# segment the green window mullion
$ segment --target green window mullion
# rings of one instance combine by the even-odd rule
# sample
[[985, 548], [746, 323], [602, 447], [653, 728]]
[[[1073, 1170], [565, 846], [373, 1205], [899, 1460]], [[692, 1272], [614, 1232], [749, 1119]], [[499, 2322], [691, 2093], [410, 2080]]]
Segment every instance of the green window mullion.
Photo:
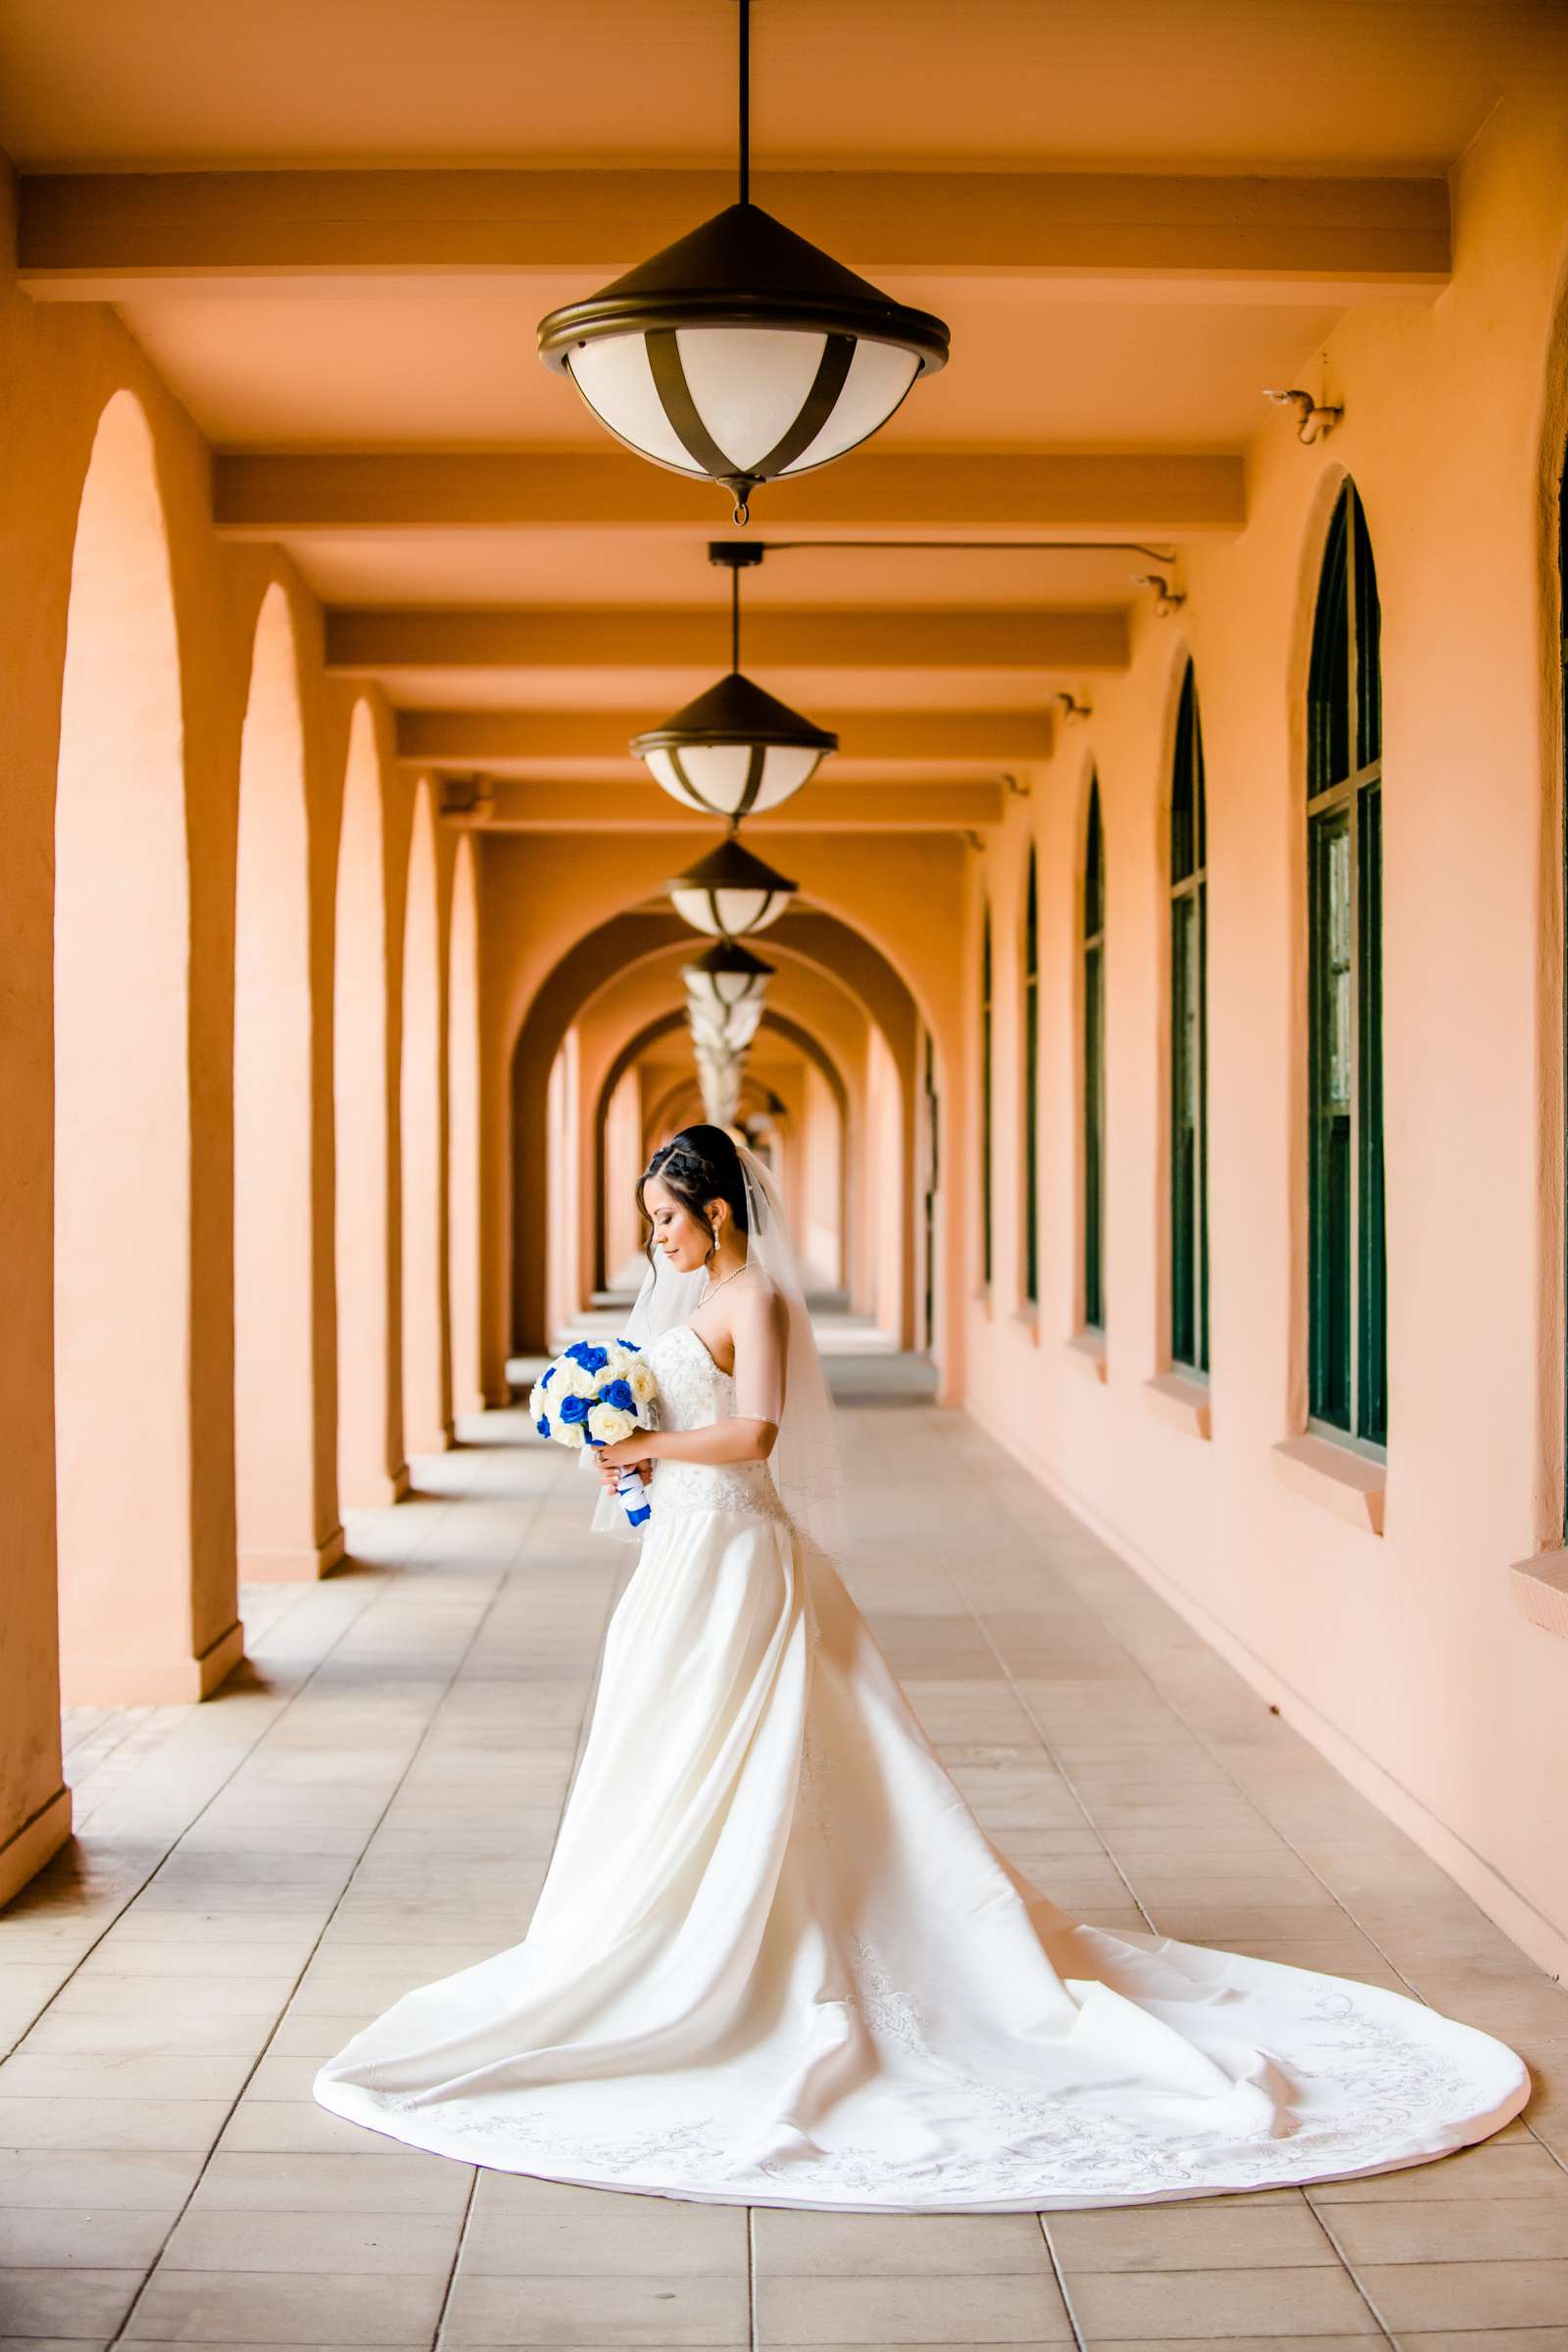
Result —
[[1038, 1146], [1039, 1068], [1039, 959], [1037, 858], [1032, 847], [1028, 863], [1024, 949], [1023, 1017], [1024, 1023], [1024, 1126], [1023, 1180], [1024, 1296], [1030, 1305], [1038, 1304], [1039, 1285]]
[[1096, 1329], [1103, 1325], [1103, 1144], [1104, 1122], [1103, 1051], [1103, 968], [1102, 944], [1097, 940], [1085, 950], [1085, 1166], [1084, 1189], [1085, 1228], [1085, 1322]]
[[[1198, 1044], [1199, 1065], [1198, 1161], [1197, 1182], [1199, 1234], [1199, 1261], [1198, 1368], [1206, 1373], [1209, 1369], [1209, 1245], [1207, 1176], [1207, 960], [1206, 879], [1200, 879], [1196, 892], [1198, 950]], [[1200, 799], [1200, 858], [1202, 853], [1201, 795]]]
[[982, 1165], [981, 1170], [982, 1207], [982, 1258], [984, 1283], [990, 1286], [993, 1270], [993, 956], [991, 915], [988, 907], [984, 915], [982, 953], [981, 1078]]
[[1350, 891], [1351, 810], [1343, 801], [1312, 820], [1309, 834], [1310, 1004], [1309, 1059], [1310, 1159], [1309, 1170], [1310, 1409], [1314, 1419], [1350, 1431], [1351, 1364], [1350, 1272], [1352, 1244], [1350, 1062], [1353, 1050], [1351, 1009]]
[[1195, 1365], [1198, 1358], [1200, 1306], [1197, 1276], [1199, 1205], [1198, 1028], [1198, 899], [1190, 890], [1173, 900], [1171, 911], [1172, 978], [1171, 1006], [1171, 1115], [1172, 1354], [1175, 1361]]
[[1371, 784], [1357, 795], [1357, 1435], [1381, 1445], [1387, 1438], [1387, 1326], [1382, 1030], [1382, 886], [1381, 788]]

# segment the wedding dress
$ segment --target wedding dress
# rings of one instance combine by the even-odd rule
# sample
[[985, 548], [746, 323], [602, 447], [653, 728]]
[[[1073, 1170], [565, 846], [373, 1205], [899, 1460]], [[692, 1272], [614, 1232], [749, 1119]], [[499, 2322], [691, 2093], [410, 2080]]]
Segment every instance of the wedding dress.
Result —
[[[1399, 1994], [1306, 1970], [1074, 1920], [1029, 1884], [991, 1843], [927, 1740], [830, 1557], [790, 1515], [766, 1462], [715, 1468], [657, 1459], [641, 1556], [609, 1624], [592, 1726], [532, 1922], [521, 1944], [403, 1998], [320, 2070], [315, 2096], [337, 2114], [426, 2151], [564, 2181], [701, 2200], [867, 2212], [1041, 2210], [1142, 2203], [1391, 2170], [1438, 2157], [1499, 2130], [1530, 2095], [1522, 2061], [1504, 2044]], [[692, 1429], [736, 1413], [736, 1388], [687, 1322], [672, 1323], [650, 1343], [665, 1428]]]

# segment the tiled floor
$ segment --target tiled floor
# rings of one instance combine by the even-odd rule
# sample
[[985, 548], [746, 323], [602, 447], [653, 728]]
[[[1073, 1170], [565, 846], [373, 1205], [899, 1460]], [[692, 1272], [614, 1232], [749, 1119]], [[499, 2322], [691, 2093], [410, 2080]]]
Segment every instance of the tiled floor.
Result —
[[1529, 2115], [1476, 2152], [1362, 2181], [1150, 2208], [1043, 2216], [837, 2217], [614, 2196], [467, 2170], [356, 2131], [309, 2102], [315, 2064], [401, 1991], [516, 1939], [527, 1922], [584, 1725], [603, 1627], [631, 1553], [584, 1534], [588, 1490], [568, 1458], [522, 1438], [518, 1416], [489, 1416], [472, 1446], [425, 1466], [419, 1498], [354, 1526], [355, 1567], [324, 1586], [250, 1595], [251, 1667], [207, 1707], [76, 1716], [70, 1727], [84, 1837], [1, 1921], [0, 2330], [6, 2348], [175, 2343], [338, 2347], [1009, 2345], [1316, 2347], [1391, 2339], [1414, 2352], [1568, 2352], [1568, 1999], [1093, 1539], [961, 1419], [906, 1401], [845, 1415], [859, 1534], [851, 1581], [924, 1719], [997, 1839], [1063, 1903], [1105, 1925], [1144, 1925], [1412, 1989], [1520, 2047], [1541, 2083]]

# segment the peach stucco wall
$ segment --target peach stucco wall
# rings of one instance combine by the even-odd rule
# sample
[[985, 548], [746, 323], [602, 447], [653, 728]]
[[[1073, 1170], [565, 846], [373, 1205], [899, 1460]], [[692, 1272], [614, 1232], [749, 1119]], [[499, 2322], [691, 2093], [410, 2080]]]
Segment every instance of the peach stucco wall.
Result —
[[[70, 1830], [60, 1761], [55, 1427], [53, 870], [67, 629], [78, 510], [99, 424], [118, 397], [143, 418], [152, 466], [146, 529], [161, 533], [178, 667], [164, 680], [175, 696], [184, 877], [162, 901], [192, 979], [172, 1055], [159, 1046], [160, 1066], [183, 1071], [185, 1240], [152, 1330], [145, 1311], [117, 1313], [126, 1290], [106, 1264], [101, 1298], [116, 1327], [102, 1339], [116, 1369], [97, 1400], [109, 1434], [92, 1462], [122, 1493], [73, 1495], [114, 1539], [91, 1597], [72, 1694], [95, 1700], [194, 1698], [215, 1686], [242, 1655], [236, 1597], [234, 1261], [235, 900], [241, 751], [260, 613], [274, 586], [286, 600], [293, 641], [303, 760], [308, 916], [308, 1165], [299, 1209], [309, 1233], [309, 1311], [293, 1324], [291, 1371], [313, 1425], [291, 1455], [301, 1488], [289, 1515], [314, 1571], [331, 1565], [339, 1540], [335, 1483], [336, 1339], [333, 1308], [332, 919], [339, 808], [352, 695], [323, 671], [321, 610], [275, 548], [220, 543], [211, 525], [211, 453], [114, 314], [94, 305], [35, 308], [15, 289], [13, 184], [0, 178], [0, 527], [8, 553], [0, 587], [0, 814], [8, 851], [0, 870], [0, 1086], [7, 1136], [0, 1161], [0, 1259], [4, 1282], [0, 1422], [7, 1434], [7, 1491], [0, 1564], [0, 1896], [26, 1877]], [[139, 1372], [152, 1359], [180, 1368], [157, 1509], [136, 1510], [127, 1486], [137, 1466], [116, 1438], [133, 1423]], [[392, 763], [385, 707], [370, 693], [384, 804], [389, 941], [400, 935], [411, 788]], [[119, 1173], [81, 1136], [68, 1175], [112, 1186]], [[395, 946], [387, 955], [388, 1053], [400, 1042]], [[114, 857], [135, 812], [127, 802], [104, 828], [104, 856]], [[169, 1523], [186, 1532], [172, 1560], [171, 1550], [159, 1534]], [[96, 681], [110, 708], [122, 682], [107, 671]], [[132, 1091], [140, 1075], [132, 1057], [119, 1077]], [[73, 1261], [72, 1292], [93, 1269]]]
[[[1141, 618], [1129, 674], [1098, 683], [1092, 719], [1065, 729], [970, 883], [966, 980], [974, 1031], [982, 892], [992, 898], [998, 945], [998, 1072], [1014, 1068], [1018, 1050], [1017, 927], [1027, 842], [1039, 843], [1042, 879], [1042, 1298], [1037, 1320], [1019, 1319], [1016, 1094], [997, 1089], [996, 1283], [970, 1309], [970, 1408], [1089, 1518], [1546, 1965], [1568, 1960], [1568, 1646], [1522, 1621], [1511, 1604], [1508, 1565], [1557, 1541], [1562, 1509], [1561, 780], [1551, 512], [1568, 421], [1561, 224], [1568, 216], [1568, 116], [1546, 104], [1496, 114], [1455, 178], [1456, 280], [1431, 307], [1389, 303], [1352, 313], [1309, 379], [1346, 414], [1329, 442], [1304, 449], [1283, 419], [1254, 445], [1243, 537], [1191, 555], [1179, 615]], [[1301, 704], [1312, 598], [1329, 509], [1347, 470], [1363, 498], [1381, 587], [1385, 703], [1385, 1024], [1391, 1428], [1385, 1535], [1361, 1531], [1282, 1483], [1272, 1449], [1305, 1423], [1304, 842]], [[1164, 1366], [1163, 802], [1176, 683], [1190, 652], [1200, 699], [1208, 788], [1212, 1442], [1155, 1413], [1144, 1384]], [[1091, 764], [1101, 777], [1107, 873], [1107, 1382], [1068, 1341], [1077, 1314], [1076, 934], [1084, 797]], [[978, 1235], [971, 1215], [966, 1281], [978, 1285]]]

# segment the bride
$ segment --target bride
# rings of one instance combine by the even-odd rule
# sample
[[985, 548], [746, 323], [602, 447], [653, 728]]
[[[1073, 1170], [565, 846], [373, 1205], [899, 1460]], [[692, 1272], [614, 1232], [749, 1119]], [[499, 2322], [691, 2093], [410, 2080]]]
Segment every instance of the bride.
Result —
[[655, 1155], [639, 1187], [652, 1265], [627, 1333], [645, 1347], [661, 1392], [660, 1426], [597, 1456], [606, 1480], [594, 1524], [631, 1538], [609, 1483], [625, 1460], [643, 1463], [653, 1510], [636, 1567], [609, 1624], [593, 1724], [525, 1940], [399, 2001], [319, 2071], [314, 2095], [339, 2115], [427, 2151], [564, 2181], [703, 2200], [868, 2212], [1038, 2210], [1140, 2203], [1381, 2172], [1436, 2158], [1498, 2131], [1530, 2095], [1523, 2063], [1501, 2042], [1385, 1989], [1254, 1958], [1074, 1922], [994, 1848], [932, 1748], [833, 1563], [844, 1543], [831, 1407], [774, 1182], [755, 1155], [716, 1126], [694, 1126]]

